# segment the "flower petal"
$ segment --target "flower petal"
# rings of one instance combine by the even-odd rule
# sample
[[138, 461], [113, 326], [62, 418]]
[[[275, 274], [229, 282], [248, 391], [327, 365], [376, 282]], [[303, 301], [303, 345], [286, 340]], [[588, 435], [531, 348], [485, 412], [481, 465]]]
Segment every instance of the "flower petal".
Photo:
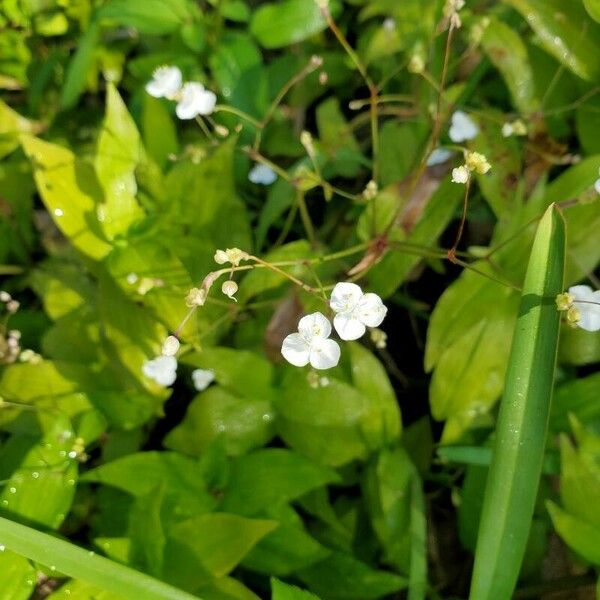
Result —
[[275, 182], [277, 178], [277, 174], [268, 166], [261, 163], [256, 163], [249, 173], [248, 176], [249, 181], [253, 183], [267, 186]]
[[284, 339], [281, 350], [281, 353], [286, 360], [295, 366], [301, 367], [308, 364], [310, 357], [310, 347], [304, 337], [298, 333], [294, 333], [289, 335]]
[[371, 293], [367, 293], [362, 298], [357, 309], [356, 314], [362, 323], [370, 327], [378, 327], [386, 316], [387, 312], [387, 308], [383, 303], [381, 299], [377, 294]]
[[316, 338], [311, 346], [310, 355], [310, 363], [313, 368], [321, 370], [335, 367], [339, 361], [341, 352], [338, 343], [333, 340]]
[[207, 369], [201, 369], [199, 368], [192, 371], [191, 375], [194, 386], [197, 391], [202, 391], [206, 389], [215, 379], [215, 374], [213, 370]]
[[600, 290], [590, 294], [584, 302], [575, 300], [574, 305], [578, 310], [580, 314], [580, 319], [577, 323], [577, 326], [587, 331], [592, 332], [600, 331]]
[[163, 66], [156, 69], [153, 74], [153, 79], [146, 84], [145, 88], [148, 94], [156, 98], [167, 97], [171, 97], [177, 93], [181, 88], [182, 82], [182, 75], [180, 69], [174, 66]]
[[449, 136], [452, 141], [458, 143], [472, 139], [478, 135], [479, 129], [475, 122], [465, 113], [462, 111], [457, 111], [453, 113], [451, 120], [451, 126], [449, 132]]
[[162, 355], [145, 362], [142, 367], [142, 370], [145, 376], [153, 380], [160, 385], [165, 386], [169, 386], [174, 383], [176, 377], [177, 361], [174, 356], [162, 356]]
[[216, 95], [212, 92], [205, 90], [204, 86], [197, 82], [187, 82], [181, 90], [181, 98], [176, 107], [176, 113], [178, 117], [183, 120], [192, 119], [199, 115], [206, 115], [212, 112], [216, 103]]
[[320, 312], [316, 312], [305, 316], [299, 321], [298, 330], [303, 337], [309, 342], [315, 338], [328, 338], [331, 333], [331, 324], [327, 318]]
[[341, 339], [347, 341], [359, 339], [365, 333], [366, 329], [365, 325], [361, 321], [360, 319], [351, 312], [337, 314], [334, 318], [334, 326]]
[[356, 284], [348, 282], [341, 282], [336, 284], [332, 291], [330, 299], [330, 306], [333, 311], [337, 313], [348, 312], [352, 311], [358, 304], [363, 295], [361, 288]]

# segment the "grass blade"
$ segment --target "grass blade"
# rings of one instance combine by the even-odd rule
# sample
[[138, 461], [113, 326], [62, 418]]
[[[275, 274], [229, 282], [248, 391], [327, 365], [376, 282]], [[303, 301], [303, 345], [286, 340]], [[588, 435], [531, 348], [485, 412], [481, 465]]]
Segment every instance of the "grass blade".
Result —
[[92, 554], [88, 551], [72, 544], [22, 524], [0, 517], [0, 544], [22, 556], [45, 565], [73, 578], [82, 580], [127, 599], [134, 600], [199, 600], [197, 597], [128, 567], [114, 562], [104, 557]]
[[470, 600], [502, 600], [510, 598], [516, 585], [528, 537], [542, 468], [555, 366], [559, 328], [559, 315], [555, 306], [555, 296], [562, 291], [565, 259], [565, 230], [563, 218], [555, 205], [551, 205], [540, 221], [532, 249], [524, 283], [519, 314], [515, 329], [498, 422], [494, 450], [486, 487], [476, 549]]

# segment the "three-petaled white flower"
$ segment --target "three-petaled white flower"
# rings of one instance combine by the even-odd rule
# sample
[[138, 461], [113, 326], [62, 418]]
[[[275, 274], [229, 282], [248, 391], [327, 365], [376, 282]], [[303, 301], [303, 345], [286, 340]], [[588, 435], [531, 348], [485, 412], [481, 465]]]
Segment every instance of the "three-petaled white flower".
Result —
[[161, 66], [154, 71], [152, 80], [147, 83], [145, 87], [147, 93], [154, 97], [159, 98], [165, 97], [172, 100], [180, 91], [182, 86], [182, 74], [179, 68], [172, 66]]
[[453, 142], [458, 143], [473, 139], [478, 135], [479, 129], [475, 122], [464, 112], [459, 110], [454, 112], [451, 118], [451, 125], [449, 131], [449, 137]]
[[590, 332], [600, 331], [600, 290], [593, 291], [591, 287], [584, 285], [577, 285], [569, 288], [568, 293], [572, 298], [571, 307], [567, 313], [568, 320], [574, 325]]
[[426, 165], [429, 166], [434, 166], [445, 162], [453, 155], [453, 151], [442, 148], [437, 148], [432, 151], [427, 160]]
[[338, 364], [341, 351], [337, 342], [328, 338], [331, 333], [331, 325], [328, 319], [319, 311], [305, 316], [298, 322], [298, 333], [292, 333], [284, 339], [281, 350], [283, 357], [294, 366], [303, 367], [310, 363], [313, 368], [322, 370], [334, 367]]
[[192, 371], [191, 375], [194, 386], [197, 391], [202, 391], [206, 389], [215, 379], [215, 374], [213, 370], [207, 369], [201, 369], [199, 368]]
[[167, 387], [173, 384], [176, 378], [177, 362], [176, 358], [173, 356], [166, 356], [162, 355], [147, 361], [143, 364], [142, 371], [145, 376], [153, 380], [160, 385]]
[[387, 309], [378, 295], [373, 293], [364, 294], [357, 284], [346, 282], [337, 283], [332, 291], [330, 301], [330, 307], [336, 314], [333, 321], [335, 329], [342, 340], [355, 340], [361, 337], [365, 332], [367, 327], [376, 327], [381, 324], [387, 313]]
[[181, 89], [176, 107], [176, 113], [179, 118], [183, 120], [187, 120], [192, 119], [199, 115], [208, 115], [213, 112], [216, 102], [216, 95], [211, 91], [205, 89], [203, 85], [197, 82], [187, 82]]
[[268, 166], [261, 163], [257, 163], [251, 170], [248, 175], [249, 181], [253, 183], [268, 186], [275, 182], [277, 178], [277, 174]]

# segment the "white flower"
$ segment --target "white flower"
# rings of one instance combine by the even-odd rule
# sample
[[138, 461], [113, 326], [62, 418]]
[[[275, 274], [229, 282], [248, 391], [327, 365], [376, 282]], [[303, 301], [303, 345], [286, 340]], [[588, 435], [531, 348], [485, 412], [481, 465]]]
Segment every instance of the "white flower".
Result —
[[237, 300], [234, 296], [238, 290], [238, 286], [236, 282], [232, 280], [226, 280], [222, 285], [221, 289], [223, 294], [227, 296], [231, 299], [237, 302]]
[[462, 165], [453, 169], [452, 170], [452, 182], [461, 184], [465, 184], [469, 181], [470, 173], [466, 166]]
[[449, 137], [453, 142], [458, 143], [472, 139], [478, 135], [479, 129], [475, 122], [463, 111], [455, 111], [452, 116], [451, 121], [451, 126], [449, 130]]
[[506, 122], [502, 125], [502, 127], [501, 132], [503, 137], [509, 137], [513, 135], [514, 131], [512, 123]]
[[572, 320], [575, 325], [589, 332], [600, 331], [600, 290], [593, 291], [592, 288], [586, 285], [578, 285], [569, 288], [568, 292], [573, 298], [573, 304], [571, 309], [573, 317]]
[[145, 88], [147, 93], [154, 97], [159, 98], [164, 97], [170, 99], [174, 97], [180, 92], [182, 84], [182, 75], [180, 69], [174, 66], [162, 66], [153, 71], [153, 79], [146, 84]]
[[355, 340], [361, 337], [366, 331], [366, 327], [376, 327], [380, 325], [387, 313], [387, 309], [383, 304], [381, 299], [377, 294], [371, 293], [364, 294], [357, 284], [345, 282], [337, 283], [332, 291], [329, 305], [336, 314], [334, 318], [334, 327], [342, 340]]
[[427, 166], [434, 166], [446, 162], [453, 154], [453, 152], [449, 150], [441, 148], [437, 148], [430, 154], [426, 162]]
[[320, 312], [315, 312], [300, 319], [298, 326], [298, 333], [292, 333], [284, 339], [281, 350], [283, 357], [294, 366], [302, 367], [310, 363], [314, 369], [327, 369], [337, 365], [340, 357], [340, 347], [334, 340], [328, 339], [331, 332], [331, 325], [328, 319]]
[[174, 356], [166, 356], [162, 355], [148, 361], [143, 364], [142, 370], [145, 376], [153, 380], [160, 385], [165, 386], [169, 386], [173, 384], [176, 378], [177, 361]]
[[260, 163], [257, 163], [251, 170], [248, 175], [249, 181], [253, 183], [267, 186], [275, 182], [277, 178], [277, 174], [268, 166]]
[[212, 92], [205, 89], [203, 85], [197, 82], [187, 82], [180, 91], [178, 102], [176, 106], [176, 113], [178, 117], [183, 120], [192, 119], [199, 115], [208, 115], [213, 112], [216, 102], [216, 95]]
[[[600, 178], [596, 180], [594, 184], [594, 188], [597, 193], [600, 194]], [[599, 176], [600, 174], [600, 168], [599, 170]]]
[[216, 263], [221, 265], [230, 262], [234, 266], [238, 266], [241, 261], [249, 259], [248, 253], [237, 248], [228, 248], [225, 250], [221, 250], [219, 249], [215, 252], [214, 259]]
[[192, 371], [191, 375], [194, 386], [197, 391], [202, 391], [206, 389], [215, 379], [215, 375], [214, 371], [202, 369], [199, 368]]
[[177, 337], [170, 334], [165, 340], [163, 344], [162, 351], [162, 356], [174, 356], [178, 351], [180, 347], [180, 343]]

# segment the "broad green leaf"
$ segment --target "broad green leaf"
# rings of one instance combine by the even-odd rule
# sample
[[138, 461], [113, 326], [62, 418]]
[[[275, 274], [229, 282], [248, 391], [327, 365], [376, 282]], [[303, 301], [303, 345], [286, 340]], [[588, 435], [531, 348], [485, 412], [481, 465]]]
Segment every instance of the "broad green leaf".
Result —
[[217, 382], [228, 390], [240, 396], [249, 398], [266, 400], [270, 398], [272, 391], [273, 368], [271, 363], [258, 354], [250, 351], [223, 347], [205, 348], [202, 352], [185, 355], [184, 362], [193, 366], [213, 371]]
[[137, 128], [116, 88], [110, 83], [107, 88], [106, 101], [106, 113], [98, 139], [94, 164], [100, 185], [104, 193], [104, 200], [97, 208], [97, 214], [106, 237], [112, 239], [126, 233], [131, 224], [141, 217], [143, 213], [136, 200], [137, 187], [134, 172], [141, 159], [142, 150], [140, 138]]
[[312, 590], [320, 596], [333, 600], [364, 600], [375, 599], [398, 591], [406, 587], [406, 580], [399, 575], [384, 571], [375, 570], [353, 557], [336, 551], [330, 557], [311, 567], [302, 570], [297, 573], [298, 578]]
[[141, 123], [144, 146], [151, 157], [160, 167], [164, 167], [170, 156], [175, 155], [179, 152], [179, 144], [177, 136], [177, 132], [172, 117], [163, 100], [154, 98], [146, 93], [143, 100], [142, 117]]
[[171, 33], [178, 29], [189, 16], [188, 6], [186, 0], [112, 0], [104, 4], [97, 14], [98, 18], [114, 20], [121, 25], [138, 29], [141, 33], [152, 35], [163, 35]]
[[410, 535], [411, 544], [410, 553], [410, 567], [408, 593], [408, 600], [422, 600], [426, 597], [428, 586], [427, 573], [428, 565], [427, 561], [428, 555], [427, 517], [424, 493], [421, 480], [416, 476], [412, 478], [411, 491], [411, 502]]
[[529, 61], [526, 47], [521, 38], [513, 29], [500, 20], [493, 18], [484, 31], [481, 41], [482, 48], [502, 75], [511, 94], [515, 108], [521, 113], [528, 114], [539, 108], [539, 101], [535, 96], [535, 90], [533, 74]]
[[[423, 122], [411, 123], [405, 123], [391, 119], [386, 121], [381, 128], [379, 139], [381, 173], [380, 177], [382, 186], [386, 186], [404, 179], [418, 163], [427, 140], [428, 128]], [[411, 148], [410, 153], [405, 150]]]
[[292, 448], [322, 464], [336, 466], [344, 464], [356, 459], [365, 459], [368, 453], [369, 445], [364, 431], [365, 423], [367, 431], [376, 418], [382, 419], [381, 409], [377, 405], [375, 400], [366, 397], [353, 387], [336, 379], [331, 378], [329, 385], [315, 389], [310, 386], [304, 373], [291, 370], [284, 381], [281, 395], [277, 397], [275, 406], [278, 412], [276, 423], [278, 433]]
[[564, 509], [573, 516], [600, 528], [600, 516], [596, 508], [600, 499], [600, 467], [594, 462], [600, 455], [600, 451], [593, 456], [591, 461], [586, 460], [583, 453], [575, 449], [564, 433], [560, 439], [561, 461], [561, 472], [560, 491], [561, 501]]
[[196, 396], [189, 406], [184, 420], [167, 435], [165, 445], [182, 453], [200, 456], [214, 439], [223, 437], [227, 453], [234, 456], [244, 454], [253, 449], [265, 445], [274, 435], [274, 417], [272, 405], [268, 398], [235, 395], [216, 385]]
[[195, 591], [198, 596], [205, 600], [260, 600], [260, 597], [255, 594], [236, 578], [232, 577], [222, 577], [213, 579], [210, 584], [201, 586]]
[[124, 597], [115, 593], [105, 591], [96, 586], [90, 584], [79, 580], [69, 580], [57, 590], [52, 593], [48, 596], [48, 600], [123, 600]]
[[85, 89], [89, 71], [90, 71], [94, 63], [94, 55], [96, 48], [100, 42], [101, 34], [100, 26], [97, 20], [92, 19], [86, 31], [77, 44], [76, 50], [67, 67], [66, 78], [65, 82], [61, 91], [60, 102], [61, 109], [69, 109], [74, 107]]
[[[228, 104], [256, 117], [261, 117], [267, 108], [269, 100], [267, 96], [268, 91], [266, 73], [263, 64], [261, 54], [255, 42], [249, 35], [231, 31], [222, 35], [216, 48], [211, 54], [209, 61], [212, 72]], [[235, 125], [236, 121], [232, 119], [231, 124]], [[250, 126], [244, 122], [245, 128]]]
[[596, 21], [600, 23], [600, 0], [583, 0], [584, 7], [585, 7], [589, 15]]
[[[198, 600], [198, 598], [164, 583], [70, 543], [16, 522], [0, 517], [0, 537], [5, 547], [14, 552], [66, 575], [83, 580], [108, 592], [112, 592], [125, 600], [188, 600]], [[102, 599], [114, 600], [114, 596], [106, 596]]]
[[39, 193], [48, 211], [58, 227], [76, 248], [88, 257], [99, 260], [109, 253], [111, 247], [104, 237], [97, 214], [100, 189], [94, 174], [91, 169], [78, 160], [70, 150], [29, 136], [23, 136], [21, 140], [24, 150], [32, 164]]
[[554, 431], [564, 431], [569, 429], [569, 415], [573, 415], [583, 423], [600, 423], [600, 372], [583, 378], [575, 379], [565, 383], [557, 388], [552, 406], [551, 419], [551, 425]]
[[37, 576], [36, 571], [32, 564], [25, 558], [3, 548], [3, 550], [0, 554], [0, 596], [3, 600], [27, 600], [31, 595], [37, 580]]
[[600, 95], [596, 94], [578, 107], [575, 113], [577, 134], [582, 148], [589, 154], [600, 154]]
[[339, 477], [333, 469], [315, 463], [291, 450], [276, 448], [271, 448], [256, 451], [246, 456], [242, 456], [233, 461], [227, 487], [220, 507], [226, 511], [248, 516], [259, 514], [263, 510], [287, 503], [316, 488], [339, 481]]
[[600, 537], [600, 528], [568, 513], [552, 502], [548, 500], [547, 505], [554, 527], [559, 534], [571, 548], [586, 560], [595, 565], [600, 565], [600, 547], [597, 541]]
[[441, 443], [455, 443], [476, 418], [488, 412], [498, 399], [502, 391], [515, 320], [516, 298], [511, 298], [510, 302], [500, 305], [485, 318], [468, 330], [454, 343], [447, 348], [438, 361], [430, 384], [430, 403], [434, 419], [446, 421]]
[[371, 400], [374, 410], [370, 414], [373, 418], [372, 422], [363, 421], [363, 428], [366, 438], [376, 445], [381, 440], [389, 444], [397, 440], [401, 433], [402, 427], [401, 417], [397, 399], [384, 367], [365, 347], [357, 343], [350, 343], [349, 347], [352, 381], [357, 390]]
[[416, 474], [414, 467], [404, 449], [398, 448], [393, 450], [382, 450], [375, 459], [368, 464], [363, 481], [363, 491], [367, 511], [372, 526], [384, 550], [384, 561], [401, 572], [408, 573], [410, 566], [410, 547], [411, 497], [412, 481]]
[[50, 429], [42, 439], [37, 439], [19, 435], [15, 435], [3, 445], [0, 463], [0, 478], [5, 481], [0, 496], [2, 508], [12, 514], [30, 522], [56, 529], [61, 525], [70, 509], [74, 497], [78, 474], [78, 464], [77, 457], [70, 457], [69, 453], [73, 450], [75, 435], [66, 418], [54, 420]]
[[278, 527], [263, 538], [248, 554], [243, 561], [242, 566], [249, 569], [266, 575], [289, 576], [300, 569], [305, 568], [322, 560], [330, 554], [330, 550], [319, 543], [307, 532], [301, 518], [296, 513], [293, 509], [287, 506], [280, 506], [265, 511], [267, 517], [274, 519], [278, 522]]
[[10, 153], [19, 146], [19, 135], [25, 133], [35, 133], [39, 128], [37, 124], [22, 116], [4, 102], [0, 100], [0, 158], [2, 158]]
[[272, 600], [319, 600], [317, 596], [307, 591], [292, 585], [284, 583], [275, 578], [271, 578]]
[[181, 552], [189, 553], [189, 559], [214, 576], [221, 577], [229, 573], [259, 540], [277, 527], [277, 522], [270, 520], [250, 519], [228, 513], [210, 513], [193, 518], [174, 525], [170, 530], [165, 553], [165, 572], [168, 573], [173, 561], [181, 560]]
[[[264, 47], [271, 49], [284, 47], [301, 41], [325, 29], [327, 25], [316, 2], [308, 2], [304, 0], [284, 0], [279, 2], [263, 4], [253, 13], [250, 25], [251, 32]], [[340, 4], [334, 0], [330, 4], [329, 10], [335, 15], [339, 12]]]
[[579, 328], [573, 329], [567, 325], [563, 325], [561, 333], [559, 348], [559, 361], [561, 364], [584, 365], [600, 362], [600, 336], [595, 335], [591, 335], [586, 331]]
[[565, 232], [563, 219], [555, 205], [550, 205], [538, 226], [524, 281], [520, 307], [511, 349], [504, 393], [498, 420], [493, 458], [488, 477], [477, 543], [470, 598], [479, 600], [511, 598], [521, 568], [535, 503], [543, 460], [558, 341], [559, 317], [553, 300], [563, 289], [565, 251]]
[[589, 18], [581, 2], [564, 3], [560, 0], [507, 0], [505, 1], [519, 11], [538, 36], [543, 47], [559, 61], [581, 78], [591, 81], [597, 81], [600, 77], [600, 65], [595, 58], [600, 51], [600, 27]]

